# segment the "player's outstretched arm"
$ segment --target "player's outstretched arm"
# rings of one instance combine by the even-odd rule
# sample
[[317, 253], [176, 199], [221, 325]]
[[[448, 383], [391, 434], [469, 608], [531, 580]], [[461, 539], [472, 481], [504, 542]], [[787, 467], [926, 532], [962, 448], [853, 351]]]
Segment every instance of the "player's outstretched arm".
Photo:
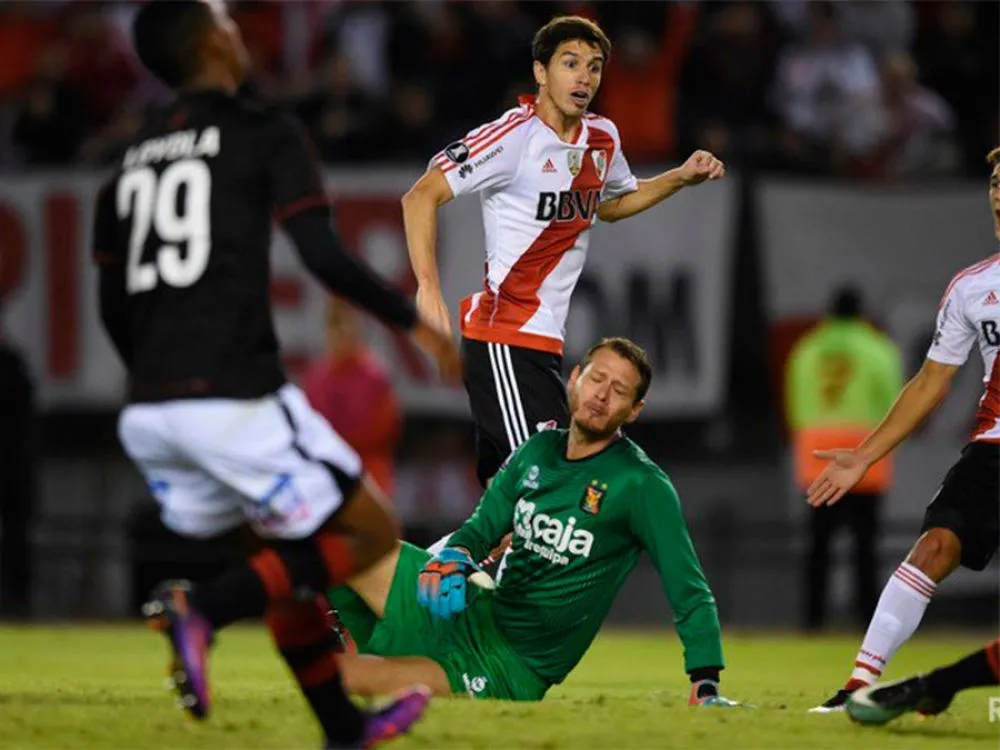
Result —
[[418, 289], [416, 298], [417, 308], [424, 317], [435, 326], [450, 333], [451, 327], [449, 312], [442, 295], [436, 255], [438, 209], [453, 198], [451, 187], [439, 167], [433, 167], [424, 174], [402, 198], [402, 206], [406, 241], [412, 268], [418, 283]]
[[961, 272], [950, 283], [938, 310], [935, 335], [924, 363], [918, 373], [905, 385], [882, 423], [855, 448], [815, 452], [816, 457], [829, 460], [829, 464], [807, 490], [807, 502], [814, 507], [834, 504], [859, 482], [870, 466], [886, 455], [908, 436], [934, 409], [945, 395], [956, 372], [966, 360], [978, 337], [978, 328], [965, 313], [964, 287]]
[[685, 187], [699, 184], [707, 180], [719, 179], [725, 176], [725, 165], [710, 152], [698, 150], [694, 152], [681, 166], [670, 170], [650, 179], [638, 180], [636, 190], [601, 203], [598, 210], [598, 217], [604, 222], [614, 222], [634, 215], [653, 207]]
[[829, 460], [829, 464], [807, 490], [807, 501], [813, 508], [836, 503], [860, 481], [870, 466], [886, 455], [908, 436], [934, 409], [944, 397], [959, 366], [944, 364], [928, 358], [918, 372], [904, 387], [884, 420], [855, 448], [817, 451], [813, 454], [819, 458]]
[[420, 346], [436, 359], [442, 376], [449, 381], [457, 381], [460, 375], [460, 357], [449, 331], [418, 315], [413, 303], [404, 295], [345, 250], [333, 225], [333, 216], [314, 149], [300, 124], [289, 118], [275, 116], [266, 123], [261, 148], [266, 150], [265, 171], [269, 183], [270, 203], [276, 219], [285, 227], [308, 270], [333, 293], [344, 297], [395, 327], [410, 331]]
[[721, 671], [724, 667], [721, 631], [716, 603], [699, 561], [684, 518], [676, 491], [666, 475], [658, 474], [649, 478], [636, 492], [630, 520], [632, 532], [653, 562], [674, 615], [674, 623], [684, 648], [684, 666], [692, 685], [689, 701], [691, 705], [718, 706], [739, 705], [720, 696], [718, 690]]
[[308, 270], [333, 293], [340, 295], [395, 327], [409, 331], [420, 346], [436, 359], [442, 377], [449, 381], [457, 381], [461, 376], [460, 356], [450, 333], [419, 315], [409, 299], [344, 249], [332, 225], [332, 215], [328, 206], [322, 205], [300, 211], [286, 220], [284, 225]]

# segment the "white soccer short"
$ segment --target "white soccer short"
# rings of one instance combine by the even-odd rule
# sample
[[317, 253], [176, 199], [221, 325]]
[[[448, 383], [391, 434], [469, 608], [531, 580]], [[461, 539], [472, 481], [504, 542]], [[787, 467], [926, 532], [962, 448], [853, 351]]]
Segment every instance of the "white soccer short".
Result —
[[359, 456], [308, 403], [302, 391], [289, 383], [273, 394], [257, 400], [204, 399], [128, 405], [121, 414], [118, 427], [122, 445], [144, 475], [153, 494], [161, 504], [164, 525], [180, 534], [198, 538], [213, 537], [248, 522], [261, 536], [295, 540], [309, 536], [344, 503], [344, 488], [351, 486], [363, 471]]

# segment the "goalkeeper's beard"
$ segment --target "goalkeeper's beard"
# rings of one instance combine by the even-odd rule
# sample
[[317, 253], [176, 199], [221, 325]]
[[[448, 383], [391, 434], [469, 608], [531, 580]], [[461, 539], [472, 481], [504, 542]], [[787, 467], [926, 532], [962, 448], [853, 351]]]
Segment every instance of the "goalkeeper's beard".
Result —
[[620, 429], [622, 422], [617, 420], [610, 420], [605, 428], [601, 429], [592, 428], [574, 419], [571, 423], [571, 432], [575, 432], [585, 443], [593, 444], [610, 438], [616, 434]]
[[573, 427], [584, 443], [593, 444], [607, 439], [611, 437], [618, 431], [619, 427], [609, 428], [602, 430], [597, 430], [589, 428], [577, 423]]

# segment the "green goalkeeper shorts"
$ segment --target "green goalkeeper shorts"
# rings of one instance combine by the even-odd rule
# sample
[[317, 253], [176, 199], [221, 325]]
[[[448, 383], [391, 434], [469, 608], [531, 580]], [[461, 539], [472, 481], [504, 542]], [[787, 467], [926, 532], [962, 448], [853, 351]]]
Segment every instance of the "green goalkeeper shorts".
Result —
[[402, 656], [425, 656], [443, 667], [454, 693], [466, 693], [471, 697], [526, 701], [541, 700], [549, 684], [524, 665], [498, 630], [494, 621], [492, 594], [478, 590], [466, 610], [451, 620], [435, 618], [417, 602], [417, 579], [419, 572], [432, 555], [426, 551], [404, 542], [386, 604], [384, 619], [379, 620], [358, 596], [346, 587], [337, 587], [329, 592], [330, 600], [358, 647], [359, 652], [385, 657]]

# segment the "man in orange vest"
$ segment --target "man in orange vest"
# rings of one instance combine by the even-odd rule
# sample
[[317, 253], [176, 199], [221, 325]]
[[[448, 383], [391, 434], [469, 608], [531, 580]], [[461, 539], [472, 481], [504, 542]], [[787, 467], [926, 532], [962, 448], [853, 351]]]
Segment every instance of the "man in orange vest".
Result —
[[[812, 452], [860, 442], [890, 408], [902, 384], [900, 357], [897, 345], [862, 319], [860, 293], [851, 287], [836, 292], [830, 316], [806, 333], [791, 351], [786, 370], [786, 410], [792, 434], [796, 484], [804, 492], [820, 474], [826, 464]], [[864, 479], [837, 505], [820, 508], [810, 514], [810, 549], [806, 583], [806, 626], [812, 630], [823, 627], [830, 565], [829, 546], [834, 533], [840, 525], [849, 525], [855, 538], [854, 562], [858, 618], [864, 623], [869, 619], [878, 599], [877, 542], [880, 500], [891, 484], [891, 464], [886, 458], [872, 467]]]

